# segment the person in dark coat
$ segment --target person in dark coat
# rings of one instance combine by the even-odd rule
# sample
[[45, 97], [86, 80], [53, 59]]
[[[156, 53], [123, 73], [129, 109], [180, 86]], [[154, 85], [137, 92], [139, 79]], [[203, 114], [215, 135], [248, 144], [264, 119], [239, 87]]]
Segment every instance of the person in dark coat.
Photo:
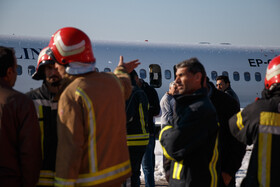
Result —
[[13, 49], [1, 46], [0, 47], [0, 187], [15, 187], [23, 186], [34, 187], [38, 181], [41, 164], [41, 154], [40, 131], [35, 108], [33, 102], [25, 95], [13, 89], [17, 76], [17, 63]]
[[149, 104], [148, 117], [148, 121], [149, 141], [146, 151], [143, 157], [142, 164], [142, 168], [144, 173], [145, 179], [145, 186], [147, 187], [151, 187], [155, 186], [154, 176], [155, 158], [154, 150], [155, 148], [155, 138], [156, 133], [155, 129], [154, 116], [155, 116], [159, 115], [160, 111], [160, 107], [158, 95], [155, 89], [142, 79], [139, 79], [138, 75], [135, 70], [130, 73], [136, 82], [137, 86], [141, 88], [145, 93], [148, 99]]
[[223, 75], [216, 77], [216, 85], [217, 89], [222, 91], [228, 94], [234, 98], [239, 104], [240, 106], [240, 102], [239, 99], [237, 95], [231, 87], [230, 82], [228, 76]]
[[160, 137], [160, 142], [163, 148], [163, 153], [168, 159], [172, 160], [171, 165], [169, 184], [170, 186], [183, 187], [206, 186], [218, 186], [221, 174], [220, 171], [219, 136], [219, 127], [215, 109], [207, 94], [207, 89], [203, 87], [206, 76], [206, 73], [204, 68], [197, 58], [191, 58], [176, 65], [176, 78], [175, 82], [177, 83], [179, 95], [174, 96], [175, 100], [176, 100], [175, 115], [171, 124], [166, 126], [161, 130]]
[[244, 155], [246, 151], [246, 145], [236, 140], [234, 136], [230, 133], [228, 121], [232, 116], [240, 111], [239, 104], [236, 100], [227, 94], [221, 91], [216, 89], [214, 84], [207, 79], [208, 95], [216, 110], [218, 118], [220, 125], [220, 134], [221, 156], [221, 170], [222, 178], [221, 176], [220, 186], [225, 187], [223, 186], [235, 187], [235, 174], [241, 166]]
[[126, 125], [127, 131], [127, 144], [129, 149], [130, 159], [132, 171], [132, 175], [130, 179], [131, 187], [139, 187], [140, 185], [141, 163], [144, 155], [146, 151], [147, 146], [149, 142], [148, 123], [148, 99], [145, 93], [142, 89], [138, 87], [134, 78], [134, 74], [132, 71], [130, 74], [131, 82], [133, 87], [131, 95], [126, 102], [126, 113], [127, 121]]

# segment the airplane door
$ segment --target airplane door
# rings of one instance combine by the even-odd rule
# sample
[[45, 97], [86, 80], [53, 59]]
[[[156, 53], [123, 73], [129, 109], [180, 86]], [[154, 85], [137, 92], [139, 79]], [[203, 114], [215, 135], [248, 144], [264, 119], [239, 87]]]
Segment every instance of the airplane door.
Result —
[[162, 84], [162, 78], [161, 67], [159, 65], [155, 64], [150, 64], [149, 67], [150, 84], [150, 86], [151, 86], [155, 88], [160, 88]]

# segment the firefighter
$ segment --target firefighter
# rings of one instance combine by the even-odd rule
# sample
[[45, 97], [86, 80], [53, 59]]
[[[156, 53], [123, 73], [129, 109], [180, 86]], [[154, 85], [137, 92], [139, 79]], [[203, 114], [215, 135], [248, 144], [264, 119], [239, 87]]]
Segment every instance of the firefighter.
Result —
[[90, 39], [84, 32], [76, 28], [70, 27], [66, 27], [60, 29], [52, 35], [49, 45], [50, 49], [47, 53], [56, 61], [55, 66], [63, 79], [68, 79], [70, 82], [61, 95], [58, 104], [58, 139], [55, 182], [55, 186], [120, 186], [131, 174], [131, 169], [127, 144], [126, 141], [126, 127], [125, 100], [129, 98], [131, 91], [131, 84], [128, 73], [140, 64], [137, 59], [128, 63], [123, 63], [123, 57], [120, 58], [119, 67], [113, 72], [116, 74], [95, 71], [96, 60], [93, 53]]
[[38, 58], [37, 67], [35, 73], [31, 76], [35, 80], [43, 80], [42, 86], [36, 89], [26, 93], [33, 101], [36, 108], [40, 128], [41, 132], [41, 138], [42, 158], [43, 162], [42, 167], [40, 171], [40, 176], [37, 186], [53, 186], [54, 184], [55, 163], [56, 159], [57, 139], [57, 102], [56, 95], [59, 91], [61, 87], [60, 88], [61, 77], [57, 71], [54, 66], [55, 62], [46, 53], [47, 47], [40, 51]]
[[280, 180], [279, 182], [280, 174], [279, 170], [280, 166], [280, 152], [279, 148], [280, 144], [280, 71], [280, 55], [271, 60], [266, 70], [265, 87], [262, 93], [262, 97], [246, 107], [241, 111], [232, 117], [229, 122], [231, 133], [241, 142], [248, 145], [254, 144], [246, 177], [244, 179], [241, 186], [280, 186]]
[[149, 142], [148, 121], [148, 100], [147, 96], [143, 90], [137, 86], [134, 76], [137, 73], [133, 70], [130, 74], [131, 81], [133, 86], [132, 93], [130, 97], [126, 102], [126, 115], [127, 121], [126, 125], [127, 131], [127, 144], [129, 148], [130, 159], [132, 168], [132, 174], [130, 182], [131, 182], [131, 187], [140, 187], [140, 171], [142, 159], [146, 151], [146, 148]]

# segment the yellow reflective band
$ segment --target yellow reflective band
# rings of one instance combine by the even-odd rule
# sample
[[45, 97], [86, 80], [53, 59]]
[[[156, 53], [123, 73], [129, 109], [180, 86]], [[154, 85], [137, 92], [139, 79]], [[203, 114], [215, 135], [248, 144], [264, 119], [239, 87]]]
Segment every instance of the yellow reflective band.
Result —
[[39, 178], [39, 180], [37, 184], [37, 185], [44, 186], [53, 186], [54, 184], [54, 179], [49, 179]]
[[43, 119], [41, 120], [39, 120], [39, 124], [41, 133], [41, 146], [42, 156], [42, 160], [44, 160], [44, 128], [43, 113], [43, 106], [41, 105], [39, 105], [39, 119]]
[[162, 133], [167, 130], [171, 128], [173, 128], [173, 126], [169, 125], [167, 125], [160, 131], [159, 140], [161, 140]]
[[278, 135], [280, 135], [280, 115], [279, 113], [269, 112], [261, 112], [260, 116], [260, 120], [259, 133], [268, 133]]
[[40, 177], [54, 177], [55, 176], [55, 172], [54, 172], [50, 170], [40, 170]]
[[62, 187], [74, 187], [75, 183], [76, 180], [74, 179], [65, 179], [57, 177], [55, 177], [55, 186]]
[[174, 165], [172, 177], [174, 179], [176, 179], [176, 171], [178, 170], [176, 170], [178, 163], [179, 162], [174, 162]]
[[89, 162], [89, 166], [90, 172], [96, 172], [98, 169], [97, 157], [96, 148], [96, 124], [95, 113], [93, 105], [90, 99], [86, 93], [80, 88], [77, 88], [76, 92], [75, 93], [80, 96], [83, 100], [87, 108], [88, 116], [88, 126], [89, 130], [88, 141], [88, 150]]
[[183, 160], [179, 162], [174, 162], [174, 166], [172, 178], [175, 179], [180, 180], [180, 176], [183, 166]]
[[38, 182], [37, 185], [44, 186], [53, 186], [54, 182], [54, 178], [55, 174], [53, 171], [49, 170], [40, 170], [40, 177]]
[[139, 109], [140, 121], [142, 129], [142, 132], [145, 133], [146, 133], [146, 131], [145, 124], [146, 126], [145, 122], [143, 109], [142, 104], [141, 102], [139, 105]]
[[141, 146], [148, 145], [149, 141], [150, 140], [144, 140], [140, 141], [127, 141], [127, 145], [130, 146]]
[[127, 140], [140, 139], [149, 139], [149, 133], [145, 133], [147, 134], [137, 134], [127, 135]]
[[[173, 126], [168, 125], [166, 126], [160, 131], [159, 140], [160, 142], [161, 140], [161, 139], [163, 132], [171, 128], [173, 128]], [[170, 160], [176, 160], [170, 156], [167, 152], [165, 148], [161, 145], [163, 150], [163, 153], [166, 158]]]
[[276, 126], [280, 127], [280, 113], [266, 112], [261, 112], [260, 117], [260, 125], [275, 126]]
[[242, 111], [238, 112], [236, 116], [237, 118], [237, 123], [236, 121], [237, 127], [240, 129], [238, 130], [242, 130], [244, 127], [244, 126], [242, 122], [242, 117], [241, 112]]
[[209, 169], [211, 176], [211, 185], [209, 186], [213, 187], [216, 187], [218, 183], [217, 180], [218, 178], [216, 168], [216, 164], [219, 156], [218, 147], [218, 141], [219, 133], [217, 133], [216, 140], [215, 139], [215, 144], [213, 152], [213, 155], [210, 163], [209, 164]]
[[79, 175], [79, 179], [76, 182], [78, 187], [79, 186], [88, 186], [95, 185], [111, 181], [125, 175], [129, 174], [131, 171], [130, 160], [127, 161], [117, 165], [95, 173], [85, 174]]
[[162, 146], [164, 156], [169, 160], [176, 160], [170, 156], [167, 152], [165, 148]]
[[258, 179], [260, 186], [270, 186], [270, 178], [271, 160], [271, 153], [272, 139], [272, 135], [267, 133], [259, 133], [258, 148]]

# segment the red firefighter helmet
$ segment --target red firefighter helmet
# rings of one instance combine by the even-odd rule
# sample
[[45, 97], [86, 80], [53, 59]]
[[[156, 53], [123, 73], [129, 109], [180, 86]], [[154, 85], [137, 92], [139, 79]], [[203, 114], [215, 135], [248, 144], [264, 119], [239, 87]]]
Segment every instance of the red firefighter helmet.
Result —
[[37, 63], [37, 67], [35, 72], [32, 76], [33, 79], [37, 80], [41, 80], [45, 78], [45, 75], [43, 70], [43, 66], [45, 66], [47, 64], [54, 64], [55, 62], [50, 56], [46, 54], [46, 52], [49, 48], [50, 47], [45, 47], [47, 48], [42, 49], [40, 53], [39, 54]]
[[72, 62], [91, 63], [95, 63], [95, 58], [92, 49], [91, 42], [88, 36], [82, 31], [76, 28], [70, 27], [66, 27], [60, 29], [53, 34], [50, 41], [49, 46], [50, 50], [48, 52], [49, 55], [53, 58], [60, 64], [64, 65], [68, 64]]
[[272, 88], [271, 86], [278, 83], [279, 85], [280, 81], [280, 56], [276, 56], [278, 57], [273, 58], [270, 62], [267, 68], [266, 72], [265, 83], [265, 87], [266, 89], [270, 89]]

